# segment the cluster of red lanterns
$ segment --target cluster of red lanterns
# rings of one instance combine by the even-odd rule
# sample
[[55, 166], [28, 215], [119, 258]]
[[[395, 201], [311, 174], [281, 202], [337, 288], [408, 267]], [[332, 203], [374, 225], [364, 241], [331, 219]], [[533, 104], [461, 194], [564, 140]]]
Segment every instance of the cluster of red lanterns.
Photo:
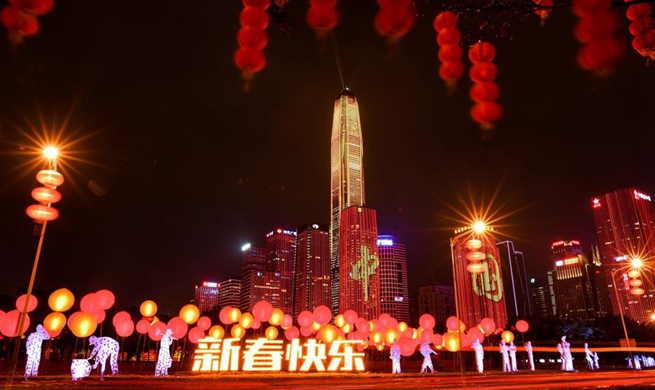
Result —
[[326, 37], [324, 36], [338, 24], [338, 13], [336, 7], [338, 0], [310, 0], [310, 7], [307, 14], [307, 21], [309, 26], [316, 32], [318, 37]]
[[58, 172], [53, 170], [43, 170], [37, 173], [36, 178], [43, 186], [35, 188], [31, 193], [32, 196], [39, 204], [30, 205], [26, 210], [27, 215], [38, 223], [49, 222], [59, 218], [59, 213], [57, 209], [51, 206], [51, 204], [60, 201], [62, 197], [60, 192], [55, 189], [64, 183], [64, 177]]
[[12, 33], [19, 37], [26, 36], [33, 36], [39, 32], [40, 26], [37, 16], [43, 15], [51, 11], [54, 6], [54, 0], [9, 0], [9, 4], [2, 10], [1, 19], [4, 26]]
[[449, 89], [452, 90], [463, 73], [464, 69], [461, 60], [463, 51], [460, 45], [461, 34], [457, 27], [458, 16], [453, 13], [448, 11], [444, 11], [437, 15], [433, 22], [433, 26], [437, 34], [437, 43], [440, 48], [438, 54], [441, 64], [439, 70], [439, 75], [446, 83]]
[[547, 7], [552, 7], [554, 4], [553, 0], [533, 0], [534, 3], [540, 7], [535, 10], [535, 14], [539, 15], [541, 19], [541, 25], [544, 26], [546, 20], [549, 16], [549, 15], [552, 10], [551, 8], [544, 8]]
[[573, 11], [580, 18], [575, 29], [575, 35], [578, 41], [584, 44], [579, 51], [577, 59], [580, 66], [587, 70], [603, 73], [616, 65], [621, 58], [625, 49], [623, 40], [616, 36], [618, 21], [617, 15], [610, 10], [610, 0], [574, 0], [573, 5]]
[[240, 47], [236, 52], [234, 58], [237, 67], [242, 70], [242, 76], [246, 79], [250, 79], [254, 73], [261, 71], [266, 66], [266, 60], [262, 50], [266, 47], [268, 40], [265, 30], [269, 23], [269, 17], [266, 11], [270, 4], [270, 0], [243, 0], [244, 8], [240, 15], [241, 28], [238, 33], [237, 39]]
[[466, 257], [470, 262], [466, 268], [468, 272], [476, 274], [485, 272], [487, 268], [485, 263], [481, 262], [486, 259], [486, 254], [480, 251], [482, 247], [482, 242], [477, 239], [471, 239], [466, 242], [466, 247], [468, 250]]
[[395, 43], [407, 33], [412, 27], [416, 18], [416, 9], [412, 0], [377, 0], [378, 4], [380, 8], [374, 20], [374, 26], [379, 34], [386, 37], [390, 43]]
[[471, 110], [471, 116], [474, 121], [480, 124], [481, 128], [485, 130], [493, 128], [495, 123], [500, 120], [503, 114], [502, 106], [495, 101], [498, 99], [500, 92], [499, 86], [494, 81], [497, 75], [497, 66], [492, 62], [495, 57], [495, 48], [490, 42], [478, 42], [470, 47], [468, 55], [473, 64], [469, 73], [471, 79], [474, 83], [470, 91], [470, 97], [475, 103]]
[[650, 15], [652, 11], [651, 5], [646, 3], [641, 3], [629, 6], [626, 13], [627, 18], [632, 22], [629, 27], [630, 33], [635, 37], [632, 42], [633, 47], [641, 56], [648, 57], [655, 61], [655, 21]]
[[643, 295], [646, 291], [642, 288], [643, 282], [641, 279], [641, 274], [638, 270], [634, 269], [629, 271], [627, 275], [629, 278], [628, 283], [631, 295], [639, 296]]

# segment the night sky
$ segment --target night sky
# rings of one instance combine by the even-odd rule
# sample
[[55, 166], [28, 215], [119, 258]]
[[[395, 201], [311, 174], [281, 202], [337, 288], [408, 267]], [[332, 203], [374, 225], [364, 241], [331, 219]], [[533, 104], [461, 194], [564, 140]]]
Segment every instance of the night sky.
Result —
[[[455, 95], [449, 97], [438, 75], [437, 45], [430, 11], [398, 45], [390, 47], [371, 25], [378, 8], [374, 0], [341, 2], [341, 22], [328, 41], [318, 41], [304, 22], [307, 1], [291, 0], [286, 9], [298, 19], [298, 26], [287, 34], [270, 24], [266, 69], [256, 76], [247, 94], [233, 61], [241, 2], [194, 0], [187, 2], [58, 0], [53, 12], [41, 18], [41, 33], [16, 47], [0, 38], [0, 294], [13, 295], [27, 283], [37, 243], [31, 220], [25, 215], [38, 168], [16, 168], [33, 158], [19, 153], [22, 146], [34, 146], [24, 134], [34, 135], [31, 126], [51, 132], [64, 128], [63, 136], [82, 140], [64, 151], [90, 162], [70, 162], [58, 219], [48, 227], [36, 285], [41, 288], [69, 287], [78, 297], [106, 287], [116, 293], [118, 307], [152, 299], [173, 311], [193, 297], [193, 286], [205, 279], [218, 281], [238, 273], [242, 243], [263, 244], [266, 232], [276, 227], [291, 229], [306, 222], [329, 223], [330, 138], [333, 104], [342, 87], [339, 69], [359, 100], [363, 135], [367, 203], [378, 210], [380, 233], [396, 234], [408, 247], [410, 292], [431, 280], [448, 282], [451, 278], [448, 236], [460, 225], [453, 209], [489, 204], [496, 191], [492, 209], [508, 215], [499, 230], [510, 236], [524, 253], [531, 276], [544, 277], [549, 267], [549, 244], [561, 238], [579, 238], [586, 248], [595, 237], [590, 197], [630, 185], [655, 194], [653, 153], [655, 122], [655, 69], [630, 48], [612, 76], [600, 79], [578, 68], [575, 57], [579, 45], [573, 37], [574, 17], [569, 9], [554, 11], [543, 29], [536, 15], [511, 39], [496, 39], [501, 100], [507, 115], [486, 137], [470, 119], [469, 81], [464, 76]], [[628, 38], [627, 23], [620, 30]]]

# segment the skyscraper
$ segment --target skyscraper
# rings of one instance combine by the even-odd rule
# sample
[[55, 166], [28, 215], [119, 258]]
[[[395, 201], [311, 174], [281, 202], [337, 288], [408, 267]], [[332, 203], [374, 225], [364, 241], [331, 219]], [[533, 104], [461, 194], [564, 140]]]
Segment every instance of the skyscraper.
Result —
[[280, 288], [279, 273], [276, 275], [267, 269], [266, 256], [264, 248], [253, 247], [249, 244], [242, 246], [243, 260], [241, 270], [241, 279], [242, 285], [241, 289], [240, 310], [243, 312], [247, 311], [250, 312], [255, 304], [261, 300], [267, 300], [275, 307], [279, 307], [280, 297]]
[[376, 213], [374, 209], [361, 206], [352, 206], [341, 212], [340, 229], [340, 302], [339, 307], [341, 311], [354, 310], [362, 317], [370, 320], [380, 315], [380, 274], [379, 267], [380, 263], [377, 243], [378, 239]]
[[346, 88], [339, 95], [334, 104], [334, 110], [331, 141], [331, 209], [330, 232], [330, 256], [332, 299], [332, 309], [335, 313], [339, 311], [340, 271], [340, 224], [341, 212], [351, 206], [360, 206], [365, 204], [365, 195], [363, 157], [363, 144], [360, 117], [357, 100], [350, 89]]
[[[612, 272], [626, 265], [632, 258], [642, 256], [652, 256], [655, 252], [655, 209], [650, 195], [637, 189], [631, 188], [626, 188], [592, 198], [591, 202], [598, 240], [601, 262], [604, 269], [611, 301], [612, 309], [616, 316], [620, 313], [619, 304], [626, 315], [639, 322], [651, 321], [651, 315], [655, 314], [655, 289], [652, 284], [654, 275], [649, 267], [643, 267], [642, 276], [646, 293], [640, 297], [631, 295], [626, 272], [617, 271], [613, 281]], [[614, 288], [615, 283], [618, 294], [618, 298]]]
[[218, 283], [205, 281], [199, 285], [195, 285], [195, 302], [201, 313], [213, 310], [218, 304], [218, 300], [219, 290]]
[[219, 309], [228, 306], [236, 308], [240, 308], [241, 286], [241, 280], [236, 278], [230, 278], [219, 283], [218, 305]]
[[481, 234], [477, 238], [482, 241], [482, 247], [478, 250], [484, 254], [484, 258], [481, 263], [486, 264], [484, 272], [478, 273], [472, 273], [467, 270], [469, 263], [466, 255], [469, 251], [466, 247], [466, 243], [472, 236], [460, 238], [454, 241], [453, 245], [455, 268], [455, 276], [457, 280], [457, 298], [461, 320], [466, 325], [467, 329], [478, 325], [483, 318], [493, 318], [497, 327], [504, 328], [508, 322], [506, 299], [506, 292], [504, 288], [502, 267], [495, 238], [489, 234]]
[[294, 308], [293, 313], [294, 319], [301, 312], [306, 310], [311, 311], [316, 307], [323, 305], [331, 307], [332, 303], [331, 298], [330, 279], [329, 234], [327, 226], [315, 224], [305, 224], [297, 229], [295, 272], [294, 279]]
[[409, 294], [407, 276], [407, 267], [406, 250], [405, 245], [400, 243], [391, 235], [380, 235], [377, 242], [379, 255], [380, 301], [380, 307], [381, 313], [385, 313], [390, 315], [400, 321], [408, 323], [410, 319]]
[[516, 250], [513, 241], [504, 241], [496, 244], [499, 249], [504, 287], [507, 306], [508, 319], [518, 319], [527, 317], [533, 314], [523, 252]]
[[456, 315], [454, 299], [454, 291], [453, 286], [440, 284], [441, 283], [431, 283], [431, 284], [419, 287], [419, 313], [422, 314], [426, 313], [432, 315], [435, 319], [437, 323], [444, 324], [448, 317]]
[[293, 281], [294, 267], [296, 252], [296, 232], [294, 231], [277, 228], [266, 235], [266, 266], [268, 271], [272, 273], [273, 280], [279, 283], [279, 299], [276, 306], [271, 300], [270, 302], [276, 307], [278, 307], [286, 313], [291, 313], [293, 310]]

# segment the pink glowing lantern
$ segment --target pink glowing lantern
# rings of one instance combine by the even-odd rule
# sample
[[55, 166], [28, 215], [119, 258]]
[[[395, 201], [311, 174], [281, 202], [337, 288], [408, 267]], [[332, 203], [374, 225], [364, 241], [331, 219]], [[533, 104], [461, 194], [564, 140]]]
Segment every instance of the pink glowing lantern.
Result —
[[127, 320], [124, 320], [119, 323], [115, 327], [118, 336], [123, 337], [128, 337], [133, 333], [135, 329], [135, 325], [131, 319]]
[[80, 307], [81, 311], [87, 312], [90, 313], [98, 309], [94, 304], [94, 300], [95, 294], [93, 293], [89, 293], [82, 298], [80, 302]]
[[34, 199], [45, 204], [53, 203], [57, 203], [61, 200], [62, 196], [60, 192], [54, 189], [46, 187], [38, 187], [32, 190], [31, 195]]
[[433, 316], [427, 313], [422, 315], [419, 319], [419, 324], [422, 328], [431, 330], [435, 327], [436, 322]]
[[290, 341], [299, 337], [300, 335], [300, 331], [297, 327], [293, 326], [291, 326], [291, 327], [286, 330], [285, 329], [284, 335], [286, 339]]
[[59, 212], [56, 208], [39, 204], [35, 204], [27, 207], [26, 212], [29, 217], [37, 221], [46, 221], [48, 222], [56, 220], [59, 216]]
[[219, 313], [219, 321], [225, 325], [229, 325], [233, 323], [228, 317], [228, 312], [232, 309], [231, 306], [226, 306], [221, 309]]
[[116, 313], [112, 319], [112, 324], [115, 326], [125, 321], [131, 321], [131, 317], [130, 314], [125, 311], [121, 311], [117, 313]]
[[115, 296], [111, 291], [107, 290], [100, 290], [94, 294], [93, 299], [93, 305], [98, 308], [102, 310], [108, 310], [114, 305], [115, 301]]
[[216, 339], [222, 339], [225, 335], [225, 330], [222, 326], [218, 325], [214, 325], [209, 329], [208, 333], [208, 337], [212, 337]]
[[265, 300], [261, 300], [254, 305], [252, 311], [253, 317], [261, 322], [267, 322], [270, 318], [273, 312], [273, 306], [269, 302]]
[[149, 327], [150, 329], [150, 324], [148, 320], [144, 319], [142, 319], [138, 321], [136, 325], [136, 329], [139, 334], [144, 334], [148, 333]]
[[285, 330], [290, 328], [293, 324], [293, 318], [291, 315], [287, 314], [286, 313], [283, 317], [281, 324], [280, 323], [281, 328]]
[[489, 318], [484, 318], [480, 323], [481, 328], [485, 334], [489, 334], [493, 333], [496, 328], [496, 326], [494, 320]]
[[524, 333], [528, 331], [529, 329], [529, 325], [527, 321], [523, 320], [520, 320], [516, 322], [516, 328], [519, 332]]
[[[18, 311], [22, 313], [25, 308], [25, 305], [27, 296], [26, 294], [23, 294], [16, 300], [15, 305]], [[29, 303], [28, 304], [27, 311], [28, 313], [33, 311], [37, 307], [38, 303], [37, 299], [34, 295], [30, 295]]]
[[148, 335], [152, 341], [157, 341], [161, 340], [166, 331], [167, 327], [165, 323], [161, 322], [157, 322], [152, 324], [151, 324], [148, 330]]
[[348, 310], [344, 312], [344, 321], [348, 324], [354, 325], [358, 318], [358, 314], [353, 310]]
[[186, 334], [188, 330], [188, 324], [180, 317], [174, 317], [166, 324], [166, 328], [172, 330], [172, 337], [179, 339], [183, 338]]
[[64, 182], [64, 177], [59, 172], [52, 170], [42, 170], [37, 173], [36, 177], [37, 181], [45, 186], [52, 187], [56, 187], [61, 186]]
[[203, 316], [199, 318], [197, 322], [197, 326], [204, 331], [208, 330], [212, 325], [211, 320], [210, 318], [206, 316]]
[[92, 313], [82, 312], [77, 312], [75, 316], [71, 315], [68, 324], [70, 329], [74, 335], [80, 338], [84, 338], [92, 335], [95, 331], [97, 327], [98, 323], [95, 317]]
[[459, 330], [459, 322], [460, 322], [458, 318], [454, 316], [450, 316], [446, 321], [446, 326], [449, 331], [456, 332]]
[[196, 344], [197, 344], [199, 339], [205, 338], [205, 334], [203, 330], [196, 326], [196, 327], [192, 328], [189, 332], [188, 338], [191, 343]]
[[4, 314], [0, 323], [0, 332], [6, 337], [13, 337], [21, 335], [29, 328], [30, 321], [28, 316], [26, 314], [22, 330], [23, 331], [18, 331], [18, 327], [20, 312], [17, 310], [13, 310]]
[[315, 308], [313, 312], [313, 320], [319, 324], [322, 325], [329, 323], [332, 318], [332, 314], [330, 309], [326, 306], [322, 305]]
[[302, 311], [298, 316], [298, 322], [301, 327], [302, 328], [311, 327], [314, 321], [313, 318], [313, 313], [308, 311]]

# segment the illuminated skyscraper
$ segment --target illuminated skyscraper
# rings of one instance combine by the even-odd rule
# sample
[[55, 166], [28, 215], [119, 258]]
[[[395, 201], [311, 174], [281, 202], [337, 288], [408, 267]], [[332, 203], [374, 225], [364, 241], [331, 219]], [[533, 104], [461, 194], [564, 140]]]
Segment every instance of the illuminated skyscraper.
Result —
[[467, 329], [478, 325], [483, 318], [490, 318], [494, 320], [497, 327], [504, 329], [508, 321], [506, 301], [505, 297], [506, 293], [503, 283], [503, 275], [499, 251], [496, 245], [496, 240], [489, 234], [482, 234], [476, 237], [482, 241], [482, 247], [478, 250], [485, 254], [485, 259], [480, 262], [486, 265], [484, 272], [478, 273], [472, 273], [467, 270], [469, 262], [466, 255], [469, 251], [466, 247], [466, 243], [472, 236], [465, 237], [455, 240], [453, 249], [454, 253], [455, 276], [457, 280], [457, 297], [460, 316]]
[[213, 310], [218, 304], [218, 300], [219, 290], [218, 283], [214, 282], [209, 282], [205, 281], [200, 285], [195, 286], [195, 303], [198, 307], [201, 313]]
[[266, 256], [267, 270], [272, 273], [273, 280], [279, 283], [279, 298], [276, 305], [273, 300], [268, 302], [281, 309], [286, 313], [291, 313], [293, 310], [293, 279], [296, 250], [296, 231], [286, 230], [279, 228], [268, 233], [266, 237]]
[[345, 88], [335, 100], [331, 141], [331, 204], [330, 241], [332, 304], [332, 309], [335, 313], [339, 311], [340, 271], [340, 248], [339, 241], [341, 212], [351, 206], [360, 206], [365, 204], [365, 195], [363, 157], [363, 145], [361, 125], [357, 100], [350, 89]]
[[241, 285], [241, 280], [236, 278], [230, 278], [219, 283], [218, 305], [219, 309], [228, 306], [238, 308], [240, 307]]
[[280, 278], [279, 273], [276, 275], [267, 269], [266, 257], [264, 248], [251, 247], [249, 243], [242, 247], [243, 261], [241, 268], [241, 280], [242, 284], [241, 289], [240, 310], [243, 312], [252, 311], [253, 305], [261, 300], [267, 300], [275, 307], [279, 307], [280, 295]]
[[[642, 272], [643, 287], [646, 293], [641, 296], [633, 296], [630, 292], [629, 280], [625, 272], [617, 271], [615, 275], [616, 281], [612, 280], [612, 271], [627, 265], [632, 258], [639, 257], [646, 260], [655, 254], [655, 209], [650, 195], [633, 187], [616, 191], [592, 198], [591, 205], [593, 211], [597, 234], [601, 261], [607, 279], [608, 291], [610, 295], [612, 308], [615, 315], [620, 314], [619, 305], [622, 306], [624, 314], [641, 323], [651, 321], [651, 315], [655, 314], [655, 289], [652, 284], [655, 276], [650, 267], [643, 267]], [[615, 282], [619, 297], [615, 294], [614, 286]]]
[[393, 236], [387, 235], [380, 235], [378, 239], [380, 286], [380, 306], [381, 313], [385, 313], [390, 315], [400, 321], [408, 323], [410, 319], [409, 294], [408, 290], [406, 249], [404, 245], [396, 241]]
[[354, 310], [362, 317], [370, 320], [380, 316], [380, 281], [378, 245], [377, 223], [375, 210], [361, 206], [352, 206], [341, 212], [340, 229], [340, 302], [339, 307], [341, 311]]
[[331, 308], [330, 269], [329, 246], [329, 235], [327, 225], [307, 224], [298, 228], [296, 246], [296, 266], [294, 284], [294, 308], [293, 313], [294, 319], [301, 312], [306, 310], [311, 311], [318, 306], [324, 305]]
[[516, 250], [513, 241], [504, 241], [496, 244], [499, 250], [505, 294], [507, 305], [508, 318], [511, 320], [525, 318], [533, 314], [524, 259], [523, 252]]

